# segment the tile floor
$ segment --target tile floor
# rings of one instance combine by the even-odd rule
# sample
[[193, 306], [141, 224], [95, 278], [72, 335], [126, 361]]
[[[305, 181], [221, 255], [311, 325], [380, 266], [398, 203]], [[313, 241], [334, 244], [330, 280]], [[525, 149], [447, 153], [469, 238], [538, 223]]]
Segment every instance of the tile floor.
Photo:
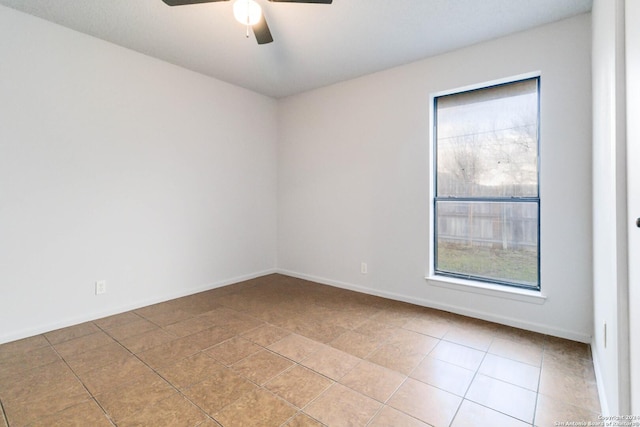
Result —
[[293, 426], [452, 426], [553, 426], [555, 421], [597, 420], [599, 406], [589, 346], [452, 314], [325, 286], [281, 275], [272, 275], [9, 343], [0, 346], [0, 426], [172, 426]]

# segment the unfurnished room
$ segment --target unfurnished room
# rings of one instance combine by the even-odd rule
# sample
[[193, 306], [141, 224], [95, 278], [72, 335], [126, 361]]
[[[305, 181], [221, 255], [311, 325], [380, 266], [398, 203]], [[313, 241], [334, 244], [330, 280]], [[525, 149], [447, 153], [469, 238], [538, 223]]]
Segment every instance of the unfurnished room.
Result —
[[0, 0], [0, 427], [44, 426], [295, 427], [309, 426], [454, 427], [640, 426], [640, 58], [640, 0]]

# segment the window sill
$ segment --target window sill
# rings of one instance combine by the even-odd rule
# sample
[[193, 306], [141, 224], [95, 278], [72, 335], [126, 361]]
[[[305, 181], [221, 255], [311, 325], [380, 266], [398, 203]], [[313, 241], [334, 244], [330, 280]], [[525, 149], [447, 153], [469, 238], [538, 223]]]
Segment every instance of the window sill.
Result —
[[425, 278], [429, 285], [466, 292], [490, 296], [498, 298], [508, 299], [530, 303], [539, 305], [544, 304], [547, 298], [539, 291], [523, 289], [473, 281], [469, 280], [458, 279], [434, 275]]

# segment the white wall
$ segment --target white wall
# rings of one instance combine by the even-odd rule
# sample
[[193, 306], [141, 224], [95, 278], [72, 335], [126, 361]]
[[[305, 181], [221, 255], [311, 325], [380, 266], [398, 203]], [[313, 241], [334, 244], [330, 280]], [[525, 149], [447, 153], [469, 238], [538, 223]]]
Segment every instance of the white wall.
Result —
[[[592, 334], [591, 217], [591, 53], [590, 15], [582, 16], [285, 99], [280, 103], [280, 125], [278, 196], [278, 268], [283, 272], [328, 283], [445, 309], [578, 340], [589, 342]], [[535, 71], [541, 71], [541, 201], [542, 291], [547, 297], [543, 305], [433, 286], [425, 281], [430, 250], [429, 229], [429, 94]], [[369, 274], [361, 275], [359, 263], [368, 262]]]
[[[279, 271], [588, 342], [592, 334], [591, 247], [590, 18], [586, 15], [282, 100], [276, 101], [144, 56], [0, 6], [0, 260], [0, 338], [2, 342], [272, 271], [276, 265], [276, 236]], [[542, 305], [432, 286], [425, 281], [429, 251], [429, 93], [540, 70], [542, 78], [542, 288], [547, 300]], [[94, 281], [107, 279], [108, 294], [94, 296]], [[369, 264], [369, 274], [360, 275], [361, 261]]]
[[[592, 12], [593, 26], [593, 198], [594, 262], [593, 266], [594, 286], [594, 338], [592, 347], [599, 383], [603, 413], [608, 414], [629, 414], [628, 331], [627, 239], [625, 120], [624, 29], [624, 0], [595, 0]], [[607, 337], [605, 345], [604, 328], [606, 322]]]
[[[276, 178], [277, 104], [271, 99], [209, 78], [0, 6], [0, 342], [6, 341], [208, 288], [274, 270], [276, 259]], [[107, 279], [107, 295], [94, 296], [94, 281]]]

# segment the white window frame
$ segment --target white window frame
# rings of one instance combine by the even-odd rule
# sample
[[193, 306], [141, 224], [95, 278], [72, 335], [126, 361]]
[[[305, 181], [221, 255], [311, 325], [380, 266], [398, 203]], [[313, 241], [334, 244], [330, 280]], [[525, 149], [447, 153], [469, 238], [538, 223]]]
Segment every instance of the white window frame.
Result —
[[[428, 260], [427, 273], [425, 278], [428, 284], [432, 286], [460, 291], [537, 304], [544, 304], [546, 297], [542, 292], [542, 286], [538, 289], [529, 289], [475, 280], [471, 280], [435, 274], [435, 208], [434, 199], [436, 194], [435, 179], [436, 164], [435, 151], [436, 146], [435, 117], [435, 99], [438, 97], [511, 83], [516, 81], [537, 78], [542, 80], [540, 71], [532, 72], [460, 87], [432, 93], [429, 96], [429, 157], [428, 162], [430, 166], [429, 203], [429, 223]], [[539, 190], [541, 187], [542, 181], [539, 170]], [[539, 273], [541, 275], [542, 266], [540, 262]], [[541, 258], [540, 251], [537, 257]], [[538, 146], [539, 156], [541, 150]]]

